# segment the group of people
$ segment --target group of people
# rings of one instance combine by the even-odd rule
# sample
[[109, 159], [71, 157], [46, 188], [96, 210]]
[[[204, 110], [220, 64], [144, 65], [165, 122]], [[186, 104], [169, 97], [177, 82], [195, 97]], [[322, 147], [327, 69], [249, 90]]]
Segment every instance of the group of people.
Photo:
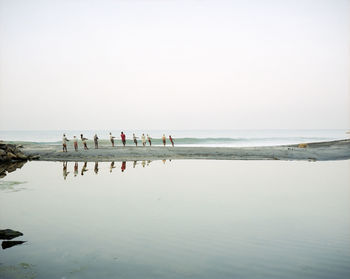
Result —
[[[143, 134], [142, 134], [141, 138], [142, 146], [146, 146], [148, 140], [149, 145], [152, 146], [152, 139], [147, 133], [147, 137]], [[67, 152], [67, 142], [70, 141], [66, 136], [67, 135], [63, 134], [62, 142], [63, 146], [63, 152]], [[83, 144], [84, 150], [88, 150], [87, 141], [88, 139], [83, 136], [81, 133], [80, 138]], [[73, 144], [75, 151], [78, 151], [78, 140], [76, 136], [74, 136], [73, 139]], [[123, 146], [126, 146], [126, 136], [122, 131], [120, 136]], [[112, 147], [115, 147], [115, 138], [117, 138], [111, 134], [113, 133], [109, 133], [110, 141], [112, 145]], [[95, 149], [98, 149], [98, 141], [99, 139], [96, 133], [93, 138], [95, 147]], [[138, 146], [138, 140], [137, 142], [138, 137], [136, 137], [134, 133], [133, 136], [133, 141], [136, 146]], [[166, 145], [166, 137], [164, 133], [162, 137], [162, 142], [165, 147]], [[174, 147], [174, 140], [171, 135], [169, 135], [169, 139], [173, 147]]]

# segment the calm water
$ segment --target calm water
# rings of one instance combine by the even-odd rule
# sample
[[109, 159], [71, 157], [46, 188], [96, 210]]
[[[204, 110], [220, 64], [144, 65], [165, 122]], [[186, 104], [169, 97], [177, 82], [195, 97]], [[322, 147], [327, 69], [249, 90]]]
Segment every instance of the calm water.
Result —
[[78, 163], [78, 169], [74, 169], [75, 163], [41, 162], [31, 162], [0, 180], [0, 218], [1, 228], [9, 228], [23, 232], [23, 236], [17, 239], [28, 241], [24, 244], [0, 250], [0, 278], [193, 278], [350, 278], [350, 161], [320, 162], [236, 161], [194, 161], [138, 162], [133, 169], [133, 162], [119, 163], [99, 163], [96, 169], [95, 163]]

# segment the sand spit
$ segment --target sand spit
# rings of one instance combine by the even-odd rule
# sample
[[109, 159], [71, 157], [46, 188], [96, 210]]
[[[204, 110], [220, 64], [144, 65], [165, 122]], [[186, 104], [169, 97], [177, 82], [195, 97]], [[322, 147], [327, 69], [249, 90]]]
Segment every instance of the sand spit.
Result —
[[128, 146], [124, 147], [120, 146], [115, 147], [107, 146], [100, 146], [98, 150], [92, 147], [88, 150], [84, 150], [80, 147], [78, 151], [74, 151], [72, 147], [68, 146], [68, 152], [62, 152], [62, 145], [54, 145], [20, 142], [23, 147], [23, 153], [31, 156], [40, 154], [40, 161], [121, 161], [144, 160], [171, 159], [203, 159], [226, 160], [308, 160], [317, 161], [350, 159], [350, 139], [345, 140], [311, 143], [299, 145], [269, 146], [259, 147], [175, 147], [150, 146], [143, 147]]

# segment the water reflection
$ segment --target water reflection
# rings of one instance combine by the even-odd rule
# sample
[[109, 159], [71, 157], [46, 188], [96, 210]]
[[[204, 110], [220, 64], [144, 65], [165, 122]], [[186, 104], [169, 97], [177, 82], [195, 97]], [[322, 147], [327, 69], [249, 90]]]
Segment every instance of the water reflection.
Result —
[[74, 167], [74, 176], [75, 178], [78, 174], [78, 162], [75, 162]]
[[95, 162], [94, 171], [97, 176], [99, 170], [98, 166], [98, 162]]
[[[132, 164], [132, 168], [134, 169], [139, 165], [141, 165], [143, 169], [144, 168], [150, 166], [150, 165], [152, 161], [150, 160], [144, 160], [140, 161], [133, 161], [128, 163]], [[66, 180], [69, 173], [70, 173], [69, 168], [69, 162], [64, 161], [66, 162], [63, 162], [63, 176], [64, 180]], [[88, 170], [88, 162], [84, 162], [82, 167], [81, 168], [80, 173], [82, 177]], [[79, 171], [79, 163], [75, 162], [73, 166], [73, 172], [75, 178], [78, 175]], [[121, 173], [122, 172], [126, 172], [128, 162], [123, 160], [120, 164]], [[101, 163], [97, 161], [95, 162], [94, 163], [94, 172], [97, 176], [100, 172], [100, 168], [99, 163]], [[109, 167], [109, 172], [112, 173], [113, 169], [117, 167], [115, 161], [112, 161], [108, 167], [107, 165], [107, 170]], [[162, 160], [162, 161], [165, 165], [166, 160]], [[171, 162], [171, 159], [167, 161]], [[102, 168], [103, 170], [103, 166], [102, 164]]]
[[27, 241], [23, 241], [13, 240], [12, 239], [23, 236], [23, 233], [9, 229], [4, 229], [6, 230], [0, 230], [0, 240], [4, 240], [1, 245], [2, 249], [6, 249], [10, 248], [14, 246], [20, 245], [26, 242]]
[[88, 172], [87, 166], [87, 162], [84, 162], [84, 164], [81, 171], [81, 172], [82, 177], [87, 170]]
[[114, 164], [116, 163], [113, 161], [112, 161], [110, 165], [110, 173], [112, 173], [113, 168], [115, 168]]
[[20, 161], [16, 162], [6, 162], [0, 163], [0, 178], [2, 178], [6, 176], [7, 174], [12, 172], [23, 167], [23, 165], [27, 162], [25, 161]]
[[63, 162], [63, 176], [66, 181], [67, 176], [70, 172], [67, 171], [67, 162]]
[[121, 171], [124, 172], [126, 168], [126, 161], [123, 161], [121, 167]]

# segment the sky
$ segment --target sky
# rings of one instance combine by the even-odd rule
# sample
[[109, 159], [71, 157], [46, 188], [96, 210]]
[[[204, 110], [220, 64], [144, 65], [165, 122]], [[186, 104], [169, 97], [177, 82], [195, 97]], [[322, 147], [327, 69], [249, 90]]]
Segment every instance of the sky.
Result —
[[0, 130], [121, 129], [311, 129], [350, 128], [350, 0], [292, 0], [190, 1], [130, 0], [126, 1], [88, 0], [53, 1], [49, 0], [0, 0]]

